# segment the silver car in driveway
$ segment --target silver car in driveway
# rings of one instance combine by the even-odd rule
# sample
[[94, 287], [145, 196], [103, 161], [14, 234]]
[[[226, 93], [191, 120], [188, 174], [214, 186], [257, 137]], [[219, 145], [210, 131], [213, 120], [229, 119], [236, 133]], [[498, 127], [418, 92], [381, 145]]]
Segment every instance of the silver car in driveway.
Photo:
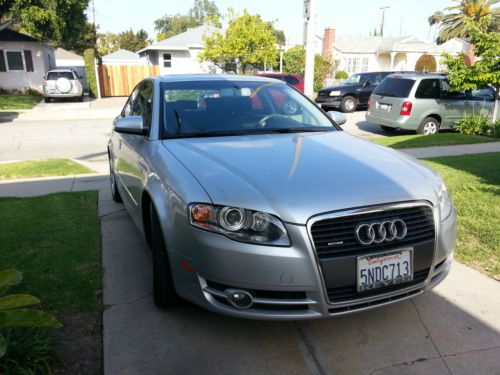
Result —
[[[397, 152], [347, 134], [329, 116], [303, 95], [283, 82], [267, 78], [214, 75], [180, 75], [145, 79], [134, 89], [120, 116], [115, 119], [109, 147], [111, 189], [115, 200], [122, 200], [132, 219], [143, 232], [152, 251], [154, 301], [160, 307], [174, 306], [181, 297], [213, 311], [239, 317], [263, 319], [303, 319], [333, 316], [368, 309], [413, 297], [436, 286], [449, 273], [456, 234], [456, 217], [453, 204], [440, 176], [421, 163]], [[291, 114], [284, 107], [293, 100], [299, 109]]]
[[380, 125], [382, 129], [389, 132], [398, 129], [413, 130], [420, 134], [428, 135], [437, 133], [442, 129], [451, 129], [455, 123], [465, 116], [480, 115], [492, 117], [495, 94], [491, 87], [472, 91], [452, 91], [449, 83], [446, 74], [408, 73], [388, 75], [375, 89], [370, 98], [368, 110], [365, 117], [367, 121]]
[[43, 85], [44, 102], [48, 103], [53, 99], [73, 99], [79, 101], [83, 101], [84, 96], [82, 84], [76, 72], [72, 69], [64, 68], [54, 69], [48, 71], [44, 78]]

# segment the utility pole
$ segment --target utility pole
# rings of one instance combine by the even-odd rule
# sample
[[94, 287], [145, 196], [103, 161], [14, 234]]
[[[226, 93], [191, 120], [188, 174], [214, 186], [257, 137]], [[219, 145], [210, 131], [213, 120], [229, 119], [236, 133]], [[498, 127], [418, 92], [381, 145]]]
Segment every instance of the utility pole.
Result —
[[92, 0], [93, 19], [94, 35], [94, 44], [97, 45], [97, 33], [95, 19], [95, 0]]
[[304, 86], [304, 92], [308, 97], [312, 98], [313, 94], [314, 71], [315, 49], [315, 34], [316, 0], [304, 0], [305, 43], [306, 54], [305, 63]]
[[385, 10], [390, 8], [390, 6], [384, 6], [379, 8], [382, 10], [382, 14], [381, 27], [380, 29], [381, 33], [382, 38], [384, 36], [384, 32], [385, 14]]

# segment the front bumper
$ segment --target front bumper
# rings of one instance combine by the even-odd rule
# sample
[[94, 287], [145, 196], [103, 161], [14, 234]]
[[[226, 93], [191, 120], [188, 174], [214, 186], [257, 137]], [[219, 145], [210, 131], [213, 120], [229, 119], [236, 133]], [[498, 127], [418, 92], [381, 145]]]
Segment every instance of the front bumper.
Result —
[[327, 97], [322, 96], [318, 96], [317, 98], [316, 96], [315, 102], [322, 107], [329, 108], [340, 108], [341, 103], [342, 101], [342, 97], [340, 96], [325, 96]]
[[416, 116], [397, 116], [397, 118], [393, 119], [384, 116], [383, 114], [375, 113], [369, 110], [365, 115], [366, 121], [376, 124], [397, 129], [412, 130], [417, 130], [420, 124], [422, 119]]
[[[403, 284], [387, 293], [381, 293], [365, 298], [358, 298], [342, 303], [332, 303], [329, 298], [315, 249], [306, 226], [290, 224], [285, 224], [293, 246], [286, 248], [281, 248], [240, 243], [230, 240], [223, 236], [191, 227], [187, 227], [183, 236], [183, 245], [188, 251], [169, 251], [177, 293], [185, 298], [212, 311], [236, 317], [256, 319], [281, 320], [312, 319], [345, 314], [369, 309], [403, 300], [420, 294], [433, 288], [445, 278], [450, 269], [456, 234], [456, 216], [454, 211], [445, 221], [436, 224], [436, 235], [432, 257], [428, 273], [423, 281], [406, 286]], [[254, 296], [254, 305], [247, 309], [239, 309], [228, 303], [225, 293], [226, 289], [242, 289], [251, 292]], [[176, 267], [185, 261], [192, 266], [191, 272], [186, 271], [186, 267]]]

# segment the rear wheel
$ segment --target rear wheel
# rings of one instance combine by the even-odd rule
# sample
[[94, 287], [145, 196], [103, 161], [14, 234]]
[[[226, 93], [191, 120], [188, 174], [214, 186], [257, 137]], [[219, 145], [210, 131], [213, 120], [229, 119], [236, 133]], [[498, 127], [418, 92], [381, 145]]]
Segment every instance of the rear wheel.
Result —
[[83, 102], [84, 98], [83, 94], [77, 98], [78, 103], [79, 102]]
[[345, 96], [342, 100], [340, 106], [341, 111], [344, 112], [350, 113], [355, 111], [357, 106], [357, 99], [351, 96]]
[[391, 133], [395, 132], [397, 130], [396, 128], [380, 125], [380, 127], [383, 131]]
[[51, 99], [47, 97], [44, 98], [45, 103], [50, 103], [51, 101]]
[[160, 223], [155, 209], [153, 203], [150, 203], [151, 242], [151, 246], [153, 255], [153, 293], [155, 305], [160, 308], [167, 308], [180, 304], [180, 299], [175, 290], [169, 261]]
[[440, 122], [436, 119], [432, 117], [426, 117], [422, 122], [417, 130], [417, 134], [427, 135], [431, 135], [436, 134], [439, 132]]

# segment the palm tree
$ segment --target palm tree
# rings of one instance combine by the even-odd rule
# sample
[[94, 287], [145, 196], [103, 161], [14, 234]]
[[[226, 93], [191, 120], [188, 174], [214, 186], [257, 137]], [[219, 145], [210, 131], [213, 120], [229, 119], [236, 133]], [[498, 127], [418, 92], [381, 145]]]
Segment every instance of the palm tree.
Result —
[[490, 26], [490, 31], [499, 31], [500, 8], [498, 7], [493, 8], [493, 5], [499, 2], [500, 0], [452, 0], [458, 3], [457, 5], [445, 9], [444, 10], [452, 13], [446, 13], [442, 19], [442, 26], [439, 33], [439, 41], [444, 42], [455, 37], [467, 37], [467, 28], [465, 20], [469, 19], [477, 23], [484, 17], [490, 15], [493, 17]]
[[431, 27], [435, 25], [434, 36], [433, 41], [436, 41], [436, 35], [445, 14], [441, 11], [436, 11], [432, 16], [428, 17], [429, 29], [429, 33], [431, 29]]

